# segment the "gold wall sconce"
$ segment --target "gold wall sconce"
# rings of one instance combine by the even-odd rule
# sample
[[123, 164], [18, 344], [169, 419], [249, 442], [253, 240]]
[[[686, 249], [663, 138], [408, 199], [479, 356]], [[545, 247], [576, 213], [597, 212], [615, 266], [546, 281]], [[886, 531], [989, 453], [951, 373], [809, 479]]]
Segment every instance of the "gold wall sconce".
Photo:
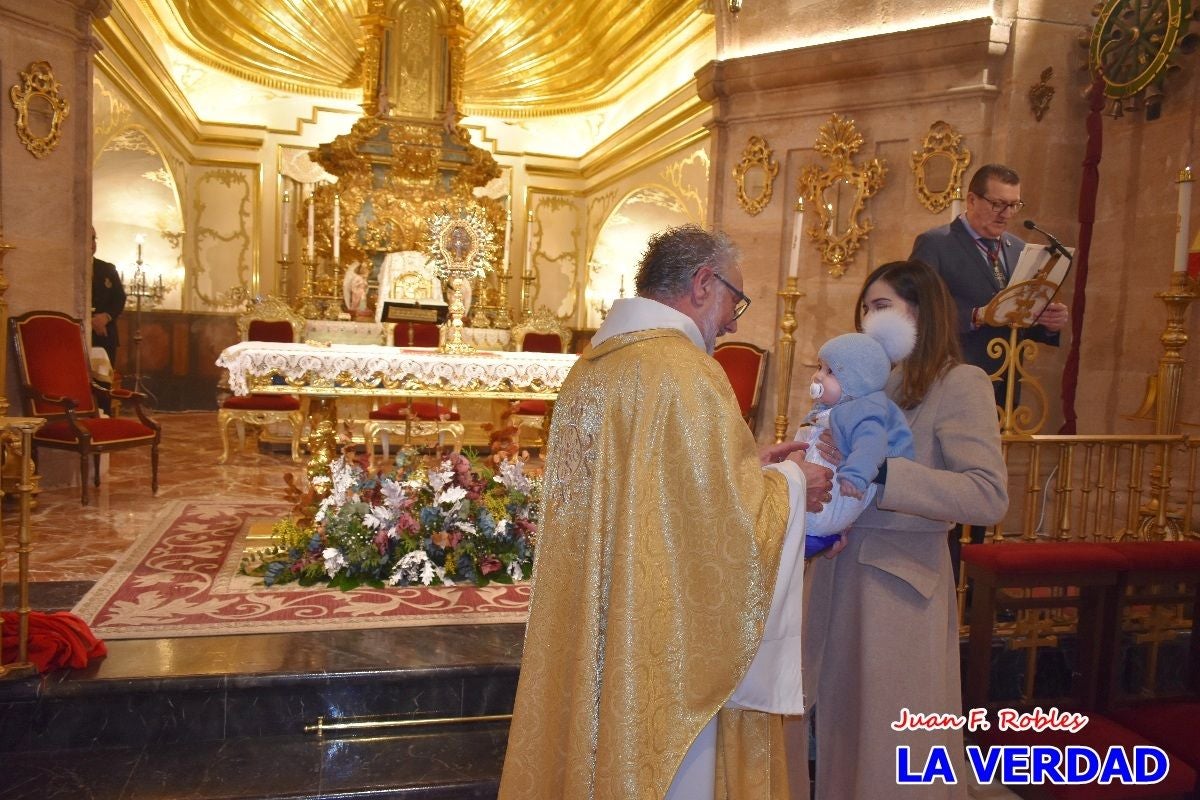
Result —
[[55, 149], [60, 140], [62, 121], [69, 115], [69, 102], [59, 95], [60, 85], [53, 75], [50, 64], [45, 61], [31, 63], [29, 70], [21, 72], [22, 84], [11, 86], [10, 97], [17, 114], [15, 125], [19, 139], [29, 152], [37, 158], [43, 158]]
[[830, 161], [825, 170], [816, 165], [808, 165], [802, 171], [798, 181], [798, 193], [817, 214], [817, 223], [807, 229], [808, 237], [818, 245], [823, 263], [830, 265], [829, 273], [836, 278], [842, 276], [874, 224], [862, 217], [868, 199], [882, 187], [887, 170], [886, 162], [876, 157], [858, 166], [852, 159], [865, 141], [852, 120], [843, 118], [835, 113], [819, 130], [814, 148]]
[[779, 164], [773, 159], [771, 150], [763, 138], [756, 136], [751, 136], [743, 152], [740, 162], [734, 167], [733, 172], [737, 187], [737, 202], [751, 216], [759, 214], [769, 203], [772, 197], [774, 180], [779, 170]]
[[948, 208], [956, 197], [956, 190], [960, 190], [963, 175], [971, 160], [971, 152], [962, 145], [962, 135], [946, 122], [939, 120], [932, 124], [925, 136], [921, 150], [913, 151], [911, 158], [912, 169], [915, 177], [917, 198], [931, 213], [938, 213]]

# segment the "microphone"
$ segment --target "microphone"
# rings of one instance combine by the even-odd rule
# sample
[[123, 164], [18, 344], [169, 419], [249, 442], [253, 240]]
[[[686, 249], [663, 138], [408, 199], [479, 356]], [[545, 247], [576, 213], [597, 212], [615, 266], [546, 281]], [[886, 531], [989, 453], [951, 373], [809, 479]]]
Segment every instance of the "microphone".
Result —
[[1072, 255], [1061, 243], [1056, 237], [1036, 225], [1034, 221], [1030, 219], [1025, 219], [1023, 224], [1026, 229], [1037, 231], [1047, 238], [1050, 244], [1050, 249], [1052, 253], [1057, 250], [1060, 253], [1069, 261], [1073, 261]]

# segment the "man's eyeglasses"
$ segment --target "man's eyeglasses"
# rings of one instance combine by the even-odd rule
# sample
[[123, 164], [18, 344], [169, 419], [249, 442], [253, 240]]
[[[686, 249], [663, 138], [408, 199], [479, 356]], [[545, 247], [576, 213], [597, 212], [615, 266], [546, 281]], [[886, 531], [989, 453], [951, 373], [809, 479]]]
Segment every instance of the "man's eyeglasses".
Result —
[[736, 299], [736, 303], [734, 307], [733, 320], [737, 320], [749, 307], [751, 303], [751, 299], [740, 290], [736, 288], [719, 274], [714, 271], [713, 276], [725, 286], [733, 294]]
[[994, 213], [999, 214], [1007, 211], [1016, 214], [1024, 207], [1023, 201], [1018, 201], [1008, 202], [1000, 200], [994, 200], [982, 195], [976, 195], [981, 200], [989, 204]]

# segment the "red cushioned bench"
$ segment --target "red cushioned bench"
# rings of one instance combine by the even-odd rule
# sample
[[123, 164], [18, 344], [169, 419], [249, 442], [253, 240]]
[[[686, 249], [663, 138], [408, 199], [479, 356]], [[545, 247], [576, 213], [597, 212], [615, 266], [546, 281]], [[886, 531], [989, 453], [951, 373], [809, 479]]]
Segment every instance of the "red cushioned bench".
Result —
[[[1112, 617], [1119, 578], [1129, 561], [1119, 552], [1106, 544], [1039, 542], [964, 545], [962, 549], [962, 561], [966, 577], [974, 582], [970, 613], [967, 675], [964, 687], [964, 706], [982, 707], [988, 704], [993, 630], [997, 611], [1043, 608], [1077, 608], [1078, 660], [1076, 672], [1078, 676], [1073, 707], [1086, 709], [1096, 706], [1103, 645], [1107, 642], [1106, 625]], [[1023, 597], [1007, 594], [1007, 589], [1032, 589], [1043, 588], [1047, 591]], [[1076, 588], [1076, 594], [1052, 591], [1067, 587]]]

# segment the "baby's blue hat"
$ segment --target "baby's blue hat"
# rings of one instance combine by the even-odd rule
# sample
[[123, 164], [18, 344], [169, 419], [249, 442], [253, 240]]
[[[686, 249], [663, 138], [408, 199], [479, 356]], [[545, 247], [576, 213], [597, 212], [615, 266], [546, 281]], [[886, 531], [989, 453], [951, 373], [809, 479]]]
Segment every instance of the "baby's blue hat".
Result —
[[885, 310], [869, 314], [864, 324], [864, 332], [843, 334], [826, 341], [817, 354], [828, 366], [841, 385], [844, 396], [860, 398], [884, 388], [893, 364], [902, 360], [910, 354], [915, 343], [915, 325], [908, 317], [894, 310]]

